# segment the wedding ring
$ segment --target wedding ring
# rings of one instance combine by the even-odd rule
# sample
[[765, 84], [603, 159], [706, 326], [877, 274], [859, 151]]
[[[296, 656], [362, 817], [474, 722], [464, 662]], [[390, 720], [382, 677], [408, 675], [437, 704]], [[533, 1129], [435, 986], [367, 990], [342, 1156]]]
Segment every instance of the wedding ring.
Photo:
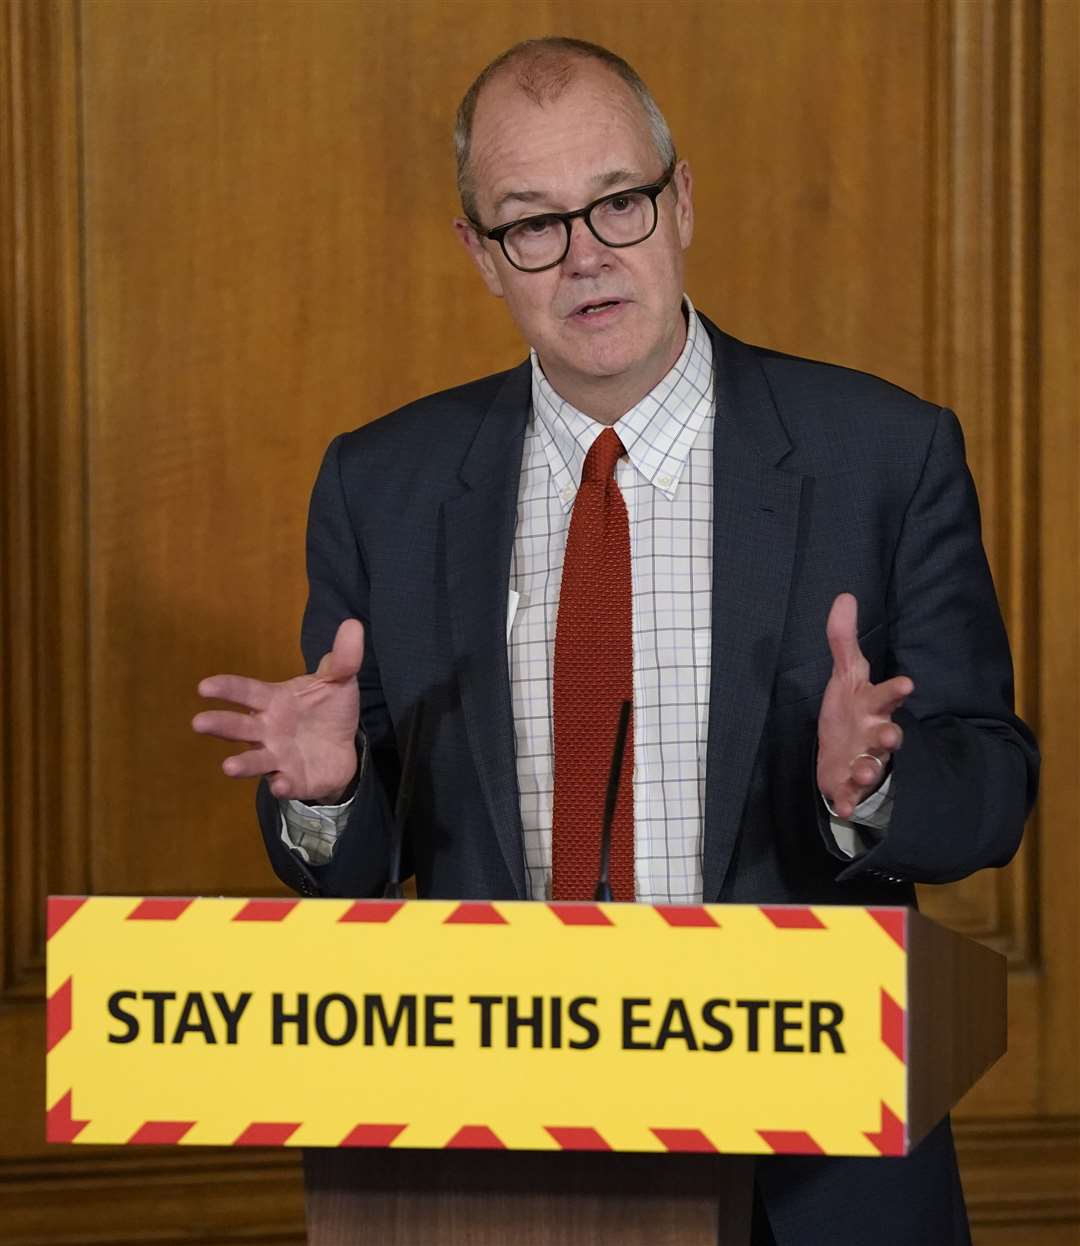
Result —
[[881, 773], [884, 773], [885, 765], [882, 759], [871, 753], [867, 752], [861, 752], [852, 759], [850, 766], [853, 768], [856, 762], [862, 758], [866, 758], [876, 763]]

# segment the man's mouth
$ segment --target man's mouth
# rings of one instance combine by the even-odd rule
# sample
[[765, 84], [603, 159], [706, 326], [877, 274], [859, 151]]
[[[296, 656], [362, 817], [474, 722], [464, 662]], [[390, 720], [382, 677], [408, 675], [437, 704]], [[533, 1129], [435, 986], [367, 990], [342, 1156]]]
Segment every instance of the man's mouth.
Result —
[[582, 304], [573, 311], [572, 315], [586, 318], [592, 316], [616, 306], [620, 304], [623, 300], [613, 299], [608, 300], [598, 300]]

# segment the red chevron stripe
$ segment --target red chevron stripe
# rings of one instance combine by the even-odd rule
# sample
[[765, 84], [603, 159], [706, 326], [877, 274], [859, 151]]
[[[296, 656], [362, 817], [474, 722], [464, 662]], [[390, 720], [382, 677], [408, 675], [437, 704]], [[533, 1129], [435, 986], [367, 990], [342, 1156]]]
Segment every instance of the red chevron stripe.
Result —
[[53, 1143], [71, 1143], [90, 1122], [86, 1120], [73, 1120], [72, 1091], [68, 1090], [48, 1111], [46, 1118], [46, 1141]]
[[338, 920], [342, 923], [385, 923], [390, 921], [406, 903], [404, 900], [364, 900], [354, 902]]
[[300, 901], [297, 899], [258, 899], [250, 901], [234, 915], [232, 921], [277, 922], [284, 920], [293, 910]]
[[47, 902], [47, 913], [46, 936], [47, 941], [63, 927], [86, 902], [87, 897], [49, 896]]
[[467, 1125], [461, 1127], [445, 1145], [445, 1149], [505, 1149], [505, 1145], [491, 1129], [482, 1125]]
[[715, 1153], [719, 1150], [702, 1131], [695, 1129], [677, 1129], [652, 1127], [651, 1131], [665, 1147], [668, 1151], [694, 1153]]
[[403, 1124], [357, 1124], [338, 1145], [342, 1147], [388, 1147], [404, 1130], [407, 1126]]
[[549, 902], [548, 907], [563, 924], [570, 926], [613, 926], [612, 921], [598, 905], [579, 902]]
[[776, 1154], [812, 1154], [821, 1155], [825, 1153], [819, 1144], [807, 1133], [800, 1131], [775, 1131], [757, 1130], [758, 1134]]
[[253, 1122], [232, 1142], [233, 1146], [282, 1146], [300, 1126], [300, 1123], [268, 1122]]
[[127, 1145], [176, 1145], [189, 1132], [196, 1122], [190, 1121], [162, 1121], [145, 1121], [128, 1140]]
[[670, 926], [680, 928], [695, 928], [710, 927], [719, 928], [719, 924], [704, 907], [692, 905], [654, 905], [656, 910]]
[[808, 906], [760, 906], [762, 913], [777, 927], [783, 929], [826, 929], [825, 925], [813, 912]]
[[47, 999], [46, 1029], [46, 1053], [50, 1052], [72, 1028], [72, 977], [71, 976]]
[[507, 924], [505, 919], [492, 903], [463, 902], [445, 920], [445, 924]]
[[907, 914], [904, 908], [867, 908], [866, 912], [889, 936], [902, 949], [906, 949], [906, 936]]
[[881, 1105], [881, 1129], [876, 1132], [865, 1132], [866, 1137], [883, 1156], [902, 1156], [905, 1152], [906, 1131], [904, 1125], [882, 1100]]
[[127, 916], [127, 920], [151, 920], [170, 921], [178, 919], [190, 906], [194, 901], [189, 898], [145, 898]]
[[906, 1039], [905, 1010], [882, 988], [880, 993], [881, 1017], [881, 1040], [902, 1063], [906, 1063]]
[[562, 1150], [585, 1151], [612, 1151], [611, 1147], [598, 1131], [589, 1127], [570, 1127], [544, 1126], [545, 1130], [558, 1144]]

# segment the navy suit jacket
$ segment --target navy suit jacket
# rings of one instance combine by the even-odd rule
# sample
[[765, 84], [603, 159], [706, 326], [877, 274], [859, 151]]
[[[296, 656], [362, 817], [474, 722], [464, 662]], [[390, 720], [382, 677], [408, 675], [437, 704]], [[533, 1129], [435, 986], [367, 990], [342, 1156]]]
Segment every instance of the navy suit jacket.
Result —
[[[1035, 792], [1038, 759], [1032, 734], [1013, 712], [1011, 660], [980, 536], [978, 506], [955, 416], [875, 377], [742, 344], [706, 321], [715, 359], [713, 634], [702, 867], [705, 901], [914, 904], [914, 883], [951, 881], [1012, 858]], [[267, 849], [278, 876], [304, 895], [377, 896], [386, 878], [391, 811], [411, 712], [422, 698], [427, 712], [405, 854], [421, 897], [526, 898], [505, 628], [520, 467], [532, 394], [528, 361], [513, 369], [424, 399], [334, 440], [327, 452], [311, 502], [307, 549], [310, 590], [301, 643], [309, 671], [330, 647], [340, 621], [357, 616], [367, 629], [360, 681], [362, 722], [370, 753], [347, 828], [329, 864], [310, 867], [280, 843], [278, 805], [263, 784], [257, 801]], [[895, 800], [886, 837], [853, 864], [835, 854], [813, 774], [817, 713], [832, 666], [824, 626], [831, 602], [843, 590], [858, 598], [860, 641], [875, 681], [903, 672], [916, 689], [898, 716], [905, 740], [893, 763]], [[776, 1161], [758, 1176], [780, 1246], [817, 1242], [959, 1243], [955, 1170], [946, 1126], [904, 1161]], [[888, 1208], [898, 1236], [882, 1236], [882, 1208]]]
[[[1036, 787], [1037, 755], [1031, 733], [1013, 713], [1011, 658], [980, 538], [978, 508], [956, 417], [872, 376], [746, 346], [706, 323], [713, 345], [716, 377], [712, 664], [703, 855], [705, 901], [912, 903], [914, 882], [947, 882], [1012, 858]], [[390, 810], [396, 793], [400, 753], [414, 706], [423, 698], [427, 713], [406, 852], [421, 896], [521, 899], [526, 891], [505, 628], [520, 465], [532, 391], [528, 362], [516, 368], [422, 400], [337, 439], [329, 447], [312, 496], [307, 548], [310, 594], [301, 632], [305, 662], [313, 670], [344, 618], [359, 617], [366, 626], [366, 654], [360, 677], [362, 722], [371, 754], [350, 823], [330, 865], [310, 868], [280, 843], [276, 803], [263, 788], [258, 799], [268, 850], [279, 877], [304, 894], [377, 895], [386, 877]], [[831, 601], [843, 590], [859, 600], [859, 638], [875, 681], [901, 672], [913, 678], [915, 691], [898, 716], [905, 742], [894, 758], [895, 801], [887, 837], [853, 865], [833, 855], [813, 777], [816, 718], [831, 666], [824, 625]]]

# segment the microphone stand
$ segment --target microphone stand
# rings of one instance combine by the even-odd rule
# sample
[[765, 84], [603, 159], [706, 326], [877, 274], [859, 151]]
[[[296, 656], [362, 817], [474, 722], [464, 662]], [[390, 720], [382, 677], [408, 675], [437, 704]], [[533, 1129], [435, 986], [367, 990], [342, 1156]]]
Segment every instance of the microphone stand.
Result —
[[613, 902], [613, 897], [609, 882], [609, 865], [612, 829], [631, 711], [631, 700], [624, 700], [621, 706], [609, 776], [603, 817], [599, 875], [593, 898], [597, 902]]
[[418, 745], [425, 709], [425, 701], [419, 701], [414, 708], [409, 728], [394, 814], [394, 821], [390, 860], [389, 877], [383, 892], [383, 899], [402, 899], [401, 867], [404, 833], [410, 810], [415, 782]]

